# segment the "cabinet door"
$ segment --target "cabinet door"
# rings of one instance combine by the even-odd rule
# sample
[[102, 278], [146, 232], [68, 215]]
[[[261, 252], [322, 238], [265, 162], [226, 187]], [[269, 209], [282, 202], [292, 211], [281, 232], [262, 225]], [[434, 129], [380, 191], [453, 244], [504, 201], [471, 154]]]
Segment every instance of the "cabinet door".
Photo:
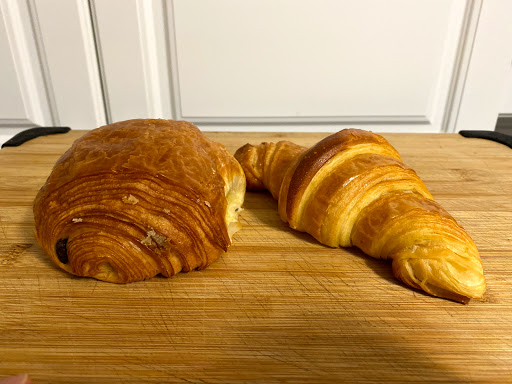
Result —
[[493, 129], [499, 111], [506, 73], [511, 57], [512, 31], [506, 15], [512, 14], [512, 2], [500, 0], [415, 0], [264, 0], [244, 1], [226, 0], [208, 1], [200, 0], [148, 1], [126, 0], [94, 0], [94, 13], [100, 45], [107, 97], [112, 120], [147, 116], [176, 118], [196, 122], [202, 129], [265, 130], [313, 130], [332, 131], [351, 126], [381, 131], [449, 132], [465, 129]]
[[0, 142], [4, 141], [17, 132], [28, 127], [60, 125], [69, 126], [73, 129], [92, 129], [106, 122], [104, 103], [89, 4], [88, 0], [0, 0], [0, 78], [2, 83], [0, 89]]
[[51, 125], [53, 121], [52, 113], [46, 90], [41, 64], [38, 57], [37, 47], [34, 40], [30, 24], [26, 22], [30, 17], [29, 9], [24, 2], [6, 1], [0, 1], [0, 8], [0, 139], [1, 144], [11, 136], [26, 127], [38, 125]]
[[74, 129], [90, 129], [109, 122], [138, 117], [160, 117], [193, 121], [205, 130], [335, 131], [345, 127], [358, 127], [377, 131], [452, 132], [464, 129], [492, 129], [501, 107], [512, 56], [512, 25], [507, 18], [512, 12], [512, 2], [504, 0], [247, 0], [242, 2], [231, 0], [0, 0], [0, 101], [0, 141], [23, 128], [36, 125], [67, 125]]

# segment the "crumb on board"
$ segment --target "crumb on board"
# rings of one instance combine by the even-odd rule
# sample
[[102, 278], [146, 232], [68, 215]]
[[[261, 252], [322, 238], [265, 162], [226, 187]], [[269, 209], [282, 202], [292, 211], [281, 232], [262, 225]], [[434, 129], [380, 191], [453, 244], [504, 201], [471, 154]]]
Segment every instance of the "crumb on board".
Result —
[[206, 201], [204, 201], [204, 203], [207, 207], [211, 208], [211, 206], [210, 202]]
[[163, 211], [164, 213], [169, 214], [170, 214], [170, 210], [166, 208], [164, 208]]
[[131, 195], [125, 196], [123, 196], [122, 199], [123, 203], [130, 204], [134, 205], [138, 203], [139, 201], [136, 197], [130, 194]]
[[74, 223], [78, 223], [83, 221], [83, 219], [81, 218], [73, 218], [72, 221]]

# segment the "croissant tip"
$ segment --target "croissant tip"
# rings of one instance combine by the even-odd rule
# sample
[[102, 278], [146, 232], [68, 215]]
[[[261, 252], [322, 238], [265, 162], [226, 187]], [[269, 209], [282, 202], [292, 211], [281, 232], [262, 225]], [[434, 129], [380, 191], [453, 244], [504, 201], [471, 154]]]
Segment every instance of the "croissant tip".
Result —
[[478, 297], [472, 297], [437, 287], [438, 288], [432, 289], [425, 289], [425, 292], [433, 296], [448, 300], [454, 302], [466, 305], [473, 299], [478, 299]]
[[471, 301], [471, 298], [463, 295], [457, 294], [454, 293], [453, 296], [449, 295], [450, 297], [441, 297], [451, 301], [466, 305], [467, 304]]

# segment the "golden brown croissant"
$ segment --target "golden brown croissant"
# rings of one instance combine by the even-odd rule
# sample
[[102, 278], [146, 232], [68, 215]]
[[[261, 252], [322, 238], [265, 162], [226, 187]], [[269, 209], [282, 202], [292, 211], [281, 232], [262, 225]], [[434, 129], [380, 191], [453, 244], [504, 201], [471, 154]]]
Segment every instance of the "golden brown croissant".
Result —
[[481, 298], [485, 290], [485, 280], [479, 254], [473, 241], [465, 231], [433, 198], [423, 183], [414, 171], [402, 163], [399, 154], [382, 136], [362, 130], [347, 129], [327, 137], [309, 149], [284, 141], [276, 143], [263, 143], [258, 146], [246, 145], [238, 149], [235, 156], [246, 173], [248, 191], [267, 188], [277, 200], [280, 217], [296, 230], [307, 232], [323, 244], [333, 247], [355, 246], [372, 257], [392, 260], [393, 274], [403, 282], [415, 288], [421, 289], [433, 295], [463, 302], [470, 298]]
[[227, 250], [231, 236], [239, 227], [238, 212], [245, 196], [245, 177], [239, 164], [223, 146], [209, 140], [193, 124], [182, 121], [136, 119], [112, 124], [93, 130], [76, 141], [70, 149], [59, 159], [45, 184], [39, 192], [33, 205], [37, 239], [42, 248], [59, 267], [73, 274], [118, 283], [125, 283], [147, 279], [159, 274], [168, 277], [182, 271], [205, 268]]

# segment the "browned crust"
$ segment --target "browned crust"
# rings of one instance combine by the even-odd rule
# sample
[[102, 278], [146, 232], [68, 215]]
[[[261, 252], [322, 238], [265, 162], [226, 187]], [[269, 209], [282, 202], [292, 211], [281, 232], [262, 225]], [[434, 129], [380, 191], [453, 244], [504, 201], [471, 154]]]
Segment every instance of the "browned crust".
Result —
[[245, 172], [247, 189], [249, 191], [256, 191], [263, 190], [266, 188], [263, 183], [263, 176], [261, 173], [261, 165], [255, 162], [263, 162], [264, 155], [259, 153], [261, 147], [265, 148], [268, 143], [262, 143], [257, 147], [250, 144], [245, 144], [236, 151], [234, 156], [240, 164]]
[[[108, 273], [100, 279], [120, 283], [146, 279], [159, 274], [170, 277], [180, 271], [205, 268], [227, 250], [230, 240], [226, 223], [227, 201], [225, 195], [225, 185], [236, 176], [244, 177], [240, 166], [223, 146], [210, 140], [189, 122], [157, 119], [135, 119], [107, 125], [91, 131], [76, 141], [72, 146], [57, 162], [51, 174], [34, 201], [34, 215], [37, 238], [42, 248], [59, 267], [75, 275], [96, 277], [103, 268]], [[56, 253], [56, 242], [66, 238], [70, 262], [62, 263]]]
[[294, 215], [302, 196], [310, 182], [318, 171], [334, 156], [338, 153], [356, 145], [367, 143], [372, 143], [389, 146], [394, 152], [394, 148], [381, 136], [368, 131], [357, 129], [345, 129], [327, 137], [313, 146], [304, 153], [291, 176], [286, 199], [286, 211], [287, 221], [290, 221]]
[[276, 143], [270, 143], [264, 142], [256, 146], [247, 144], [239, 148], [235, 153], [235, 157], [241, 165], [245, 173], [247, 182], [247, 190], [254, 191], [268, 189], [277, 200], [286, 171], [306, 149], [289, 141], [280, 141]]

